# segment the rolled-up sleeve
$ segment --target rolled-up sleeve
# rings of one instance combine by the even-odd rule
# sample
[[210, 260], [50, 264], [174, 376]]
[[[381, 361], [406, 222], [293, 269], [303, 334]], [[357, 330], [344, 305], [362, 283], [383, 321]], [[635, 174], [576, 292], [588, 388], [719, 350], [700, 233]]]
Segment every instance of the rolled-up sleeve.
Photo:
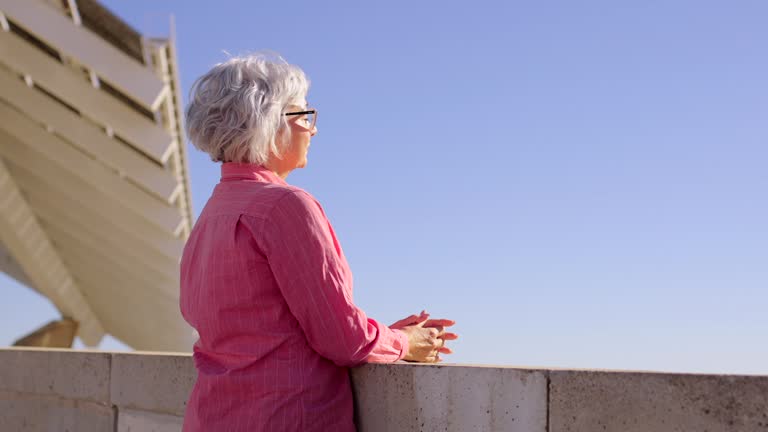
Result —
[[401, 331], [391, 329], [366, 316], [353, 302], [351, 274], [335, 234], [319, 203], [305, 191], [296, 190], [288, 193], [278, 201], [267, 217], [257, 235], [258, 241], [266, 256], [276, 281], [291, 311], [301, 326], [310, 346], [322, 356], [341, 366], [351, 366], [369, 362], [393, 362], [401, 359], [407, 354], [408, 348], [407, 336]]

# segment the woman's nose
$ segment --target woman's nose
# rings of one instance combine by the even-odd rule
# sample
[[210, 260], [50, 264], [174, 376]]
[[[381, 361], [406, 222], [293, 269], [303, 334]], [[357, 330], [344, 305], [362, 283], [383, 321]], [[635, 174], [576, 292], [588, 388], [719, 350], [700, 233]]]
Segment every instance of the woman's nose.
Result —
[[317, 126], [314, 126], [312, 130], [311, 131], [311, 136], [314, 136], [317, 132], [318, 131]]

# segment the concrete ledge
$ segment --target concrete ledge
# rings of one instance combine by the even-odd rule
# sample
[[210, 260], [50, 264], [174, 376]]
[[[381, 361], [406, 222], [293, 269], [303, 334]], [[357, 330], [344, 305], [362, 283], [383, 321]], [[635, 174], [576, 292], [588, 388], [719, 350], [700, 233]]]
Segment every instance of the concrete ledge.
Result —
[[111, 353], [76, 351], [61, 349], [15, 348], [13, 349], [0, 349], [0, 390], [42, 395], [49, 395], [64, 398], [95, 401], [105, 403], [109, 402], [110, 365]]
[[376, 431], [505, 431], [546, 432], [547, 412], [547, 382], [546, 371], [524, 370], [509, 368], [488, 368], [464, 366], [394, 364], [390, 365], [368, 365], [351, 371], [356, 404], [357, 424], [361, 432]]
[[[529, 369], [524, 368], [396, 363], [385, 365], [367, 365], [350, 371], [360, 432], [421, 431], [610, 432], [670, 432], [687, 431], [768, 432], [768, 377]], [[119, 353], [31, 348], [0, 348], [0, 431], [46, 431], [175, 432], [181, 430], [186, 402], [196, 377], [191, 355], [168, 353]]]
[[549, 403], [551, 432], [580, 432], [603, 431], [639, 432], [716, 431], [741, 432], [768, 431], [768, 376], [728, 376], [617, 372], [577, 371], [551, 371], [550, 376], [550, 394]]
[[153, 353], [114, 353], [112, 357], [111, 384], [111, 402], [121, 408], [150, 411], [174, 415], [183, 416], [188, 398], [197, 376], [191, 356], [187, 354]]

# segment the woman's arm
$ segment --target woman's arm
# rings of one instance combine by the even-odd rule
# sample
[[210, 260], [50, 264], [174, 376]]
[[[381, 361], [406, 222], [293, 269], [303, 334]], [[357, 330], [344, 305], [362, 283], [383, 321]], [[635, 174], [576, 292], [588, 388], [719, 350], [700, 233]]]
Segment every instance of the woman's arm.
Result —
[[285, 194], [274, 207], [260, 229], [256, 230], [259, 243], [266, 255], [277, 283], [292, 313], [298, 321], [311, 347], [321, 355], [339, 365], [348, 366], [369, 362], [393, 362], [403, 358], [408, 353], [408, 338], [403, 332], [391, 329], [370, 318], [353, 303], [351, 273], [342, 255], [341, 248], [326, 217], [317, 201], [304, 191], [298, 190]]

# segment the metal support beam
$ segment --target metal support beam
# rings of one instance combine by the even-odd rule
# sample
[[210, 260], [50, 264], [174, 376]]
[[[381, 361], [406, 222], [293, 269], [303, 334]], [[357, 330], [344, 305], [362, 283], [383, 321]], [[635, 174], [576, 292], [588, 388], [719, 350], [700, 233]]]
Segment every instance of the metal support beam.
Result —
[[[157, 60], [155, 65], [156, 73], [163, 81], [168, 88], [172, 90], [163, 101], [161, 109], [165, 122], [164, 127], [170, 134], [173, 140], [173, 145], [177, 150], [173, 154], [170, 160], [172, 169], [179, 184], [186, 184], [189, 171], [186, 155], [184, 128], [182, 122], [180, 89], [172, 83], [179, 83], [178, 70], [176, 62], [175, 31], [175, 20], [171, 15], [170, 22], [171, 38], [163, 43], [154, 42], [150, 44]], [[177, 204], [184, 218], [184, 223], [182, 227], [184, 238], [188, 237], [194, 222], [192, 212], [191, 198], [189, 190], [182, 190], [178, 198]]]

